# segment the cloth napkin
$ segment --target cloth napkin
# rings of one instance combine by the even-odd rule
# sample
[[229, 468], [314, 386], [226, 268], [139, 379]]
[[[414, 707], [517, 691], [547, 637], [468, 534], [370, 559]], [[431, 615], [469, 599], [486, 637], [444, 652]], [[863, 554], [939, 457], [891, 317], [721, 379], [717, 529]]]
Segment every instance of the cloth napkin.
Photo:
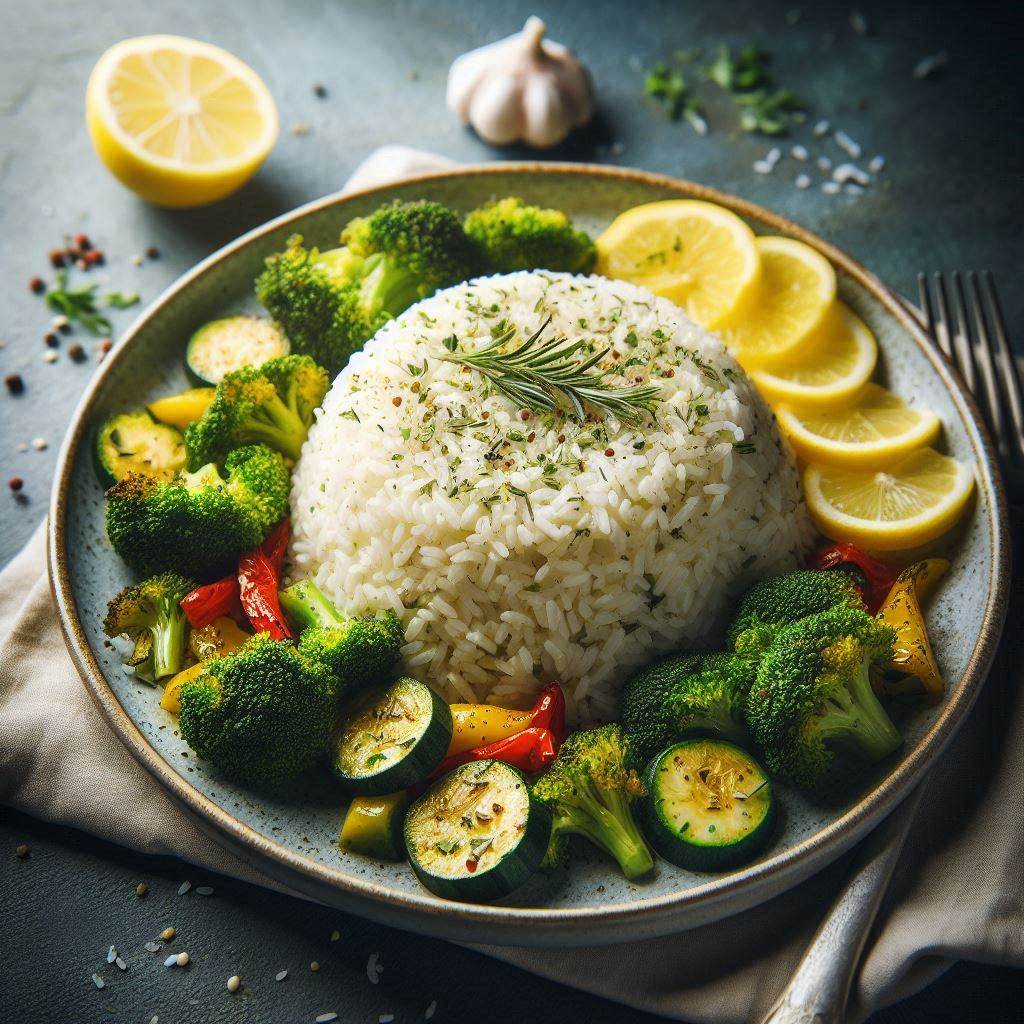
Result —
[[[933, 771], [855, 983], [850, 1014], [853, 1020], [920, 989], [959, 958], [1024, 966], [1024, 702], [1020, 629], [1009, 629], [1009, 642], [972, 715]], [[0, 577], [0, 802], [50, 821], [72, 826], [146, 853], [176, 855], [206, 869], [280, 890], [258, 867], [227, 852], [201, 832], [115, 738], [92, 703], [66, 651], [46, 576], [44, 530], [43, 525]], [[672, 1018], [719, 1024], [758, 1021], [782, 989], [849, 869], [844, 860], [783, 896], [731, 919], [666, 938], [603, 948], [556, 950], [473, 947], [557, 981]], [[376, 152], [354, 174], [348, 187], [364, 187], [409, 173], [447, 167], [449, 160], [391, 145]], [[118, 800], [108, 799], [112, 778], [117, 780]], [[1010, 613], [1019, 623], [1020, 599]]]

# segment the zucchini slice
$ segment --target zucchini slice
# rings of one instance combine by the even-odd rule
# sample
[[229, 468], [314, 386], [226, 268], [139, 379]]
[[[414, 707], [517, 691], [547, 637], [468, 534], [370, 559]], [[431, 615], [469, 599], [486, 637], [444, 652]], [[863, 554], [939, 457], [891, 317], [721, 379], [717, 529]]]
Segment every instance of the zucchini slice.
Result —
[[376, 795], [397, 792], [426, 779], [446, 754], [452, 736], [452, 718], [447, 704], [425, 684], [410, 678], [400, 678], [387, 686], [373, 688], [360, 694], [341, 713], [341, 726], [336, 739], [333, 770], [349, 791], [361, 795]]
[[101, 427], [96, 437], [95, 462], [100, 482], [105, 487], [110, 487], [132, 471], [161, 479], [169, 479], [185, 468], [186, 453], [183, 435], [173, 427], [156, 422], [145, 409], [111, 416]]
[[405, 814], [409, 804], [409, 796], [405, 791], [376, 797], [355, 797], [350, 804], [340, 831], [339, 843], [342, 849], [375, 859], [400, 861], [405, 859], [405, 848], [403, 838], [403, 826]]
[[524, 777], [517, 769], [496, 760], [470, 762], [453, 770], [413, 804], [405, 819], [405, 845], [412, 867], [423, 885], [438, 896], [470, 902], [503, 898], [527, 881], [540, 865], [550, 840], [552, 821], [550, 810], [532, 797]]
[[198, 329], [188, 342], [185, 359], [187, 373], [199, 385], [216, 385], [228, 373], [245, 366], [258, 365], [269, 359], [289, 354], [290, 346], [288, 340], [276, 325], [266, 317], [239, 315], [211, 321]]
[[776, 816], [772, 783], [759, 763], [748, 753], [728, 741], [704, 738], [685, 741], [669, 747], [653, 759], [646, 772], [649, 794], [644, 803], [643, 825], [649, 841], [661, 856], [680, 867], [696, 871], [719, 871], [733, 868], [752, 859], [770, 841]]

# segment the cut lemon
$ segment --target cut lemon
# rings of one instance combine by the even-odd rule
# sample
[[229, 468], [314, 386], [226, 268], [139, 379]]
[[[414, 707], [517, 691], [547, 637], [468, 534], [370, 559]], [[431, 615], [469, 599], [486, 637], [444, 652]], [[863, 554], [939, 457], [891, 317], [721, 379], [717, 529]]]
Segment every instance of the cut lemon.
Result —
[[923, 447], [883, 470], [853, 469], [812, 464], [804, 472], [805, 497], [815, 524], [822, 533], [835, 540], [852, 541], [868, 550], [885, 551], [912, 549], [935, 539], [950, 529], [961, 515], [974, 487], [974, 476], [971, 466]]
[[850, 402], [870, 378], [877, 363], [877, 344], [870, 330], [843, 302], [835, 301], [822, 325], [808, 340], [793, 359], [770, 363], [767, 367], [753, 372], [751, 376], [764, 397], [773, 404], [785, 403], [805, 408], [817, 408]]
[[86, 96], [86, 119], [95, 150], [111, 172], [127, 187], [150, 202], [169, 207], [192, 207], [210, 203], [235, 191], [255, 174], [277, 140], [278, 118], [274, 101], [261, 79], [245, 63], [219, 47], [178, 36], [158, 35], [128, 39], [113, 46], [100, 57], [89, 79]]
[[909, 406], [897, 395], [876, 384], [867, 383], [852, 405], [801, 411], [785, 404], [776, 408], [778, 423], [801, 459], [840, 465], [876, 468], [934, 440], [940, 429], [940, 420], [934, 413]]
[[637, 206], [620, 215], [597, 240], [597, 273], [641, 285], [681, 306], [701, 327], [716, 328], [724, 319], [739, 312], [754, 293], [759, 276], [760, 261], [751, 229], [738, 217], [720, 205], [695, 200], [671, 200]]
[[830, 263], [812, 248], [800, 242], [782, 237], [757, 237], [755, 243], [761, 257], [761, 277], [754, 301], [725, 323], [722, 330], [723, 339], [747, 370], [764, 367], [769, 361], [792, 357], [823, 323], [836, 297], [836, 277]]

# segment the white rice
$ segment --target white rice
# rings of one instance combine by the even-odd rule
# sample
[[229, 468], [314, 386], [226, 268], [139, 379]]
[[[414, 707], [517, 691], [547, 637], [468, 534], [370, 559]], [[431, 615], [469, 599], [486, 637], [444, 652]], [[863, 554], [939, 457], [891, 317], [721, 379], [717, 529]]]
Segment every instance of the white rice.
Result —
[[[559, 274], [523, 273], [482, 279], [441, 292], [385, 326], [337, 378], [310, 433], [293, 481], [292, 579], [311, 575], [346, 613], [389, 607], [401, 616], [407, 639], [404, 670], [430, 683], [449, 700], [527, 705], [543, 682], [560, 679], [581, 721], [614, 716], [616, 694], [629, 668], [676, 647], [717, 643], [726, 602], [753, 578], [796, 565], [811, 535], [796, 469], [766, 407], [716, 336], [701, 330], [671, 303], [626, 283]], [[445, 338], [456, 335], [463, 350], [488, 344], [502, 321], [516, 325], [524, 339], [550, 317], [547, 334], [586, 339], [617, 354], [605, 361], [628, 375], [609, 378], [617, 386], [649, 381], [660, 388], [656, 412], [636, 428], [599, 415], [582, 424], [562, 414], [529, 415], [486, 385], [482, 375], [446, 360]]]

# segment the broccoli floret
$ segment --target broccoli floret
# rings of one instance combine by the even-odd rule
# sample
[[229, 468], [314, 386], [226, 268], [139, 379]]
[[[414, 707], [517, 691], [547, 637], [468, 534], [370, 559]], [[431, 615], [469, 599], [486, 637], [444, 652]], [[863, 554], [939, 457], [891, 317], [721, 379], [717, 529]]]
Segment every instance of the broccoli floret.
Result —
[[[622, 733], [618, 725], [612, 724], [589, 730], [572, 733], [563, 743], [550, 769], [533, 786], [534, 795], [550, 807], [553, 817], [553, 834], [581, 834], [614, 857], [627, 878], [636, 879], [653, 869], [653, 859], [632, 815], [631, 802], [645, 792], [639, 774], [625, 765]], [[558, 843], [548, 850], [550, 862], [556, 862], [562, 853]]]
[[260, 788], [279, 786], [308, 768], [326, 751], [335, 715], [336, 701], [332, 677], [325, 667], [307, 659], [287, 641], [274, 641], [266, 634], [258, 634], [238, 652], [209, 662], [204, 672], [181, 688], [179, 724], [182, 736], [195, 752], [233, 780]]
[[192, 473], [184, 473], [167, 482], [141, 474], [129, 474], [107, 491], [106, 524], [108, 536], [116, 552], [141, 575], [171, 570], [206, 580], [235, 570], [238, 554], [261, 543], [267, 532], [289, 512], [289, 475], [281, 456], [261, 444], [233, 450], [225, 461], [225, 476], [211, 463]]
[[484, 205], [470, 213], [465, 220], [465, 232], [477, 242], [483, 253], [487, 271], [497, 273], [541, 269], [574, 273], [589, 273], [594, 266], [596, 253], [593, 241], [585, 232], [575, 229], [565, 212], [530, 205], [517, 197], [508, 197]]
[[353, 353], [384, 324], [421, 298], [474, 276], [480, 269], [479, 250], [464, 232], [457, 214], [442, 205], [428, 200], [387, 205], [369, 216], [351, 221], [341, 236], [341, 247], [323, 252], [304, 248], [301, 236], [293, 236], [284, 252], [270, 258], [256, 283], [257, 298], [288, 335], [294, 351], [312, 356], [333, 375], [340, 371]]
[[298, 648], [305, 656], [328, 667], [343, 690], [349, 691], [380, 682], [398, 660], [404, 636], [400, 622], [394, 612], [386, 611], [365, 617], [348, 617], [341, 615], [316, 584], [309, 579], [294, 584], [279, 593], [281, 608], [300, 632]]
[[178, 602], [196, 586], [194, 582], [175, 572], [166, 572], [124, 589], [109, 603], [103, 626], [107, 637], [126, 636], [134, 642], [135, 650], [130, 662], [139, 674], [148, 679], [158, 680], [175, 674], [183, 668], [187, 620]]
[[742, 720], [745, 699], [755, 677], [755, 667], [748, 661], [734, 654], [718, 653], [688, 653], [671, 657], [640, 670], [623, 687], [621, 698], [621, 722], [627, 745], [627, 762], [642, 768], [649, 760], [672, 743], [692, 735], [716, 735], [740, 743], [746, 738]]
[[289, 355], [269, 360], [258, 367], [245, 367], [227, 374], [217, 386], [213, 401], [201, 418], [187, 426], [185, 435], [189, 469], [194, 470], [207, 463], [221, 461], [229, 451], [242, 445], [263, 443], [294, 462], [298, 460], [316, 409], [321, 403], [330, 385], [327, 373], [308, 356]]
[[301, 235], [290, 238], [285, 251], [269, 258], [256, 283], [256, 293], [259, 301], [287, 335], [294, 352], [310, 356], [333, 376], [342, 369], [353, 352], [358, 350], [392, 315], [380, 308], [365, 308], [360, 294], [359, 277], [362, 261], [357, 259], [350, 268], [347, 249], [337, 249], [322, 253], [318, 249], [305, 249]]
[[872, 670], [881, 669], [892, 657], [895, 632], [861, 610], [841, 607], [806, 617], [780, 631], [759, 665], [756, 680], [747, 697], [746, 716], [751, 733], [762, 749], [769, 769], [787, 776], [799, 785], [813, 786], [831, 765], [836, 747], [857, 753], [869, 761], [876, 761], [895, 751], [902, 739], [875, 695], [871, 680]]
[[801, 570], [763, 580], [753, 586], [741, 600], [727, 636], [729, 647], [756, 660], [770, 645], [779, 630], [807, 616], [839, 607], [863, 610], [865, 606], [862, 596], [852, 576], [843, 570]]

